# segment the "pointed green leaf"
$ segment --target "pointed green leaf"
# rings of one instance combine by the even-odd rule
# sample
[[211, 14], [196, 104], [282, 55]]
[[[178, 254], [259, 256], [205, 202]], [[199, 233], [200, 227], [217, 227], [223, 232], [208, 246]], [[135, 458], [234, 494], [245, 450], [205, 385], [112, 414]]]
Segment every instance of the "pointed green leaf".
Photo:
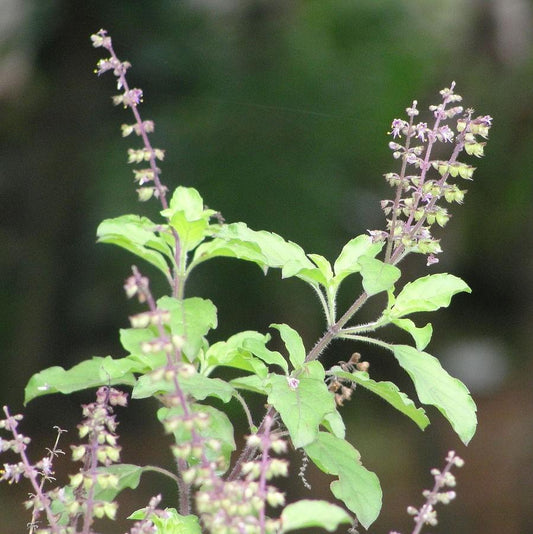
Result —
[[[221, 446], [220, 450], [209, 447], [203, 447], [202, 451], [206, 456], [209, 461], [217, 461], [221, 453], [224, 459], [224, 464], [218, 472], [222, 474], [229, 468], [230, 458], [232, 453], [236, 448], [233, 425], [227, 415], [223, 412], [211, 406], [197, 403], [193, 403], [189, 408], [195, 413], [203, 413], [209, 415], [209, 424], [194, 430], [205, 440], [215, 439], [220, 442]], [[192, 439], [191, 430], [187, 425], [178, 424], [173, 432], [174, 439], [176, 444], [182, 444], [191, 443]], [[181, 406], [169, 408], [160, 408], [157, 413], [158, 420], [162, 422], [166, 419], [178, 418], [183, 416], [183, 410]], [[201, 458], [197, 458], [195, 463], [200, 463]]]
[[311, 268], [303, 268], [301, 261], [290, 261], [284, 265], [282, 269], [282, 278], [296, 277], [315, 287], [319, 284], [326, 286], [328, 281], [324, 274], [318, 267], [314, 266]]
[[[218, 378], [209, 378], [200, 374], [195, 374], [191, 376], [178, 376], [179, 385], [183, 392], [190, 395], [197, 400], [203, 400], [208, 397], [217, 397], [225, 403], [230, 401], [234, 392], [234, 388], [227, 382]], [[156, 380], [150, 375], [142, 375], [137, 381], [133, 389], [131, 397], [134, 399], [148, 398], [157, 394], [175, 392], [175, 387], [174, 382], [164, 379]]]
[[261, 334], [255, 331], [244, 331], [231, 336], [226, 342], [218, 342], [208, 348], [205, 357], [205, 361], [210, 373], [213, 368], [220, 366], [225, 366], [237, 368], [254, 373], [264, 379], [267, 375], [267, 368], [265, 364], [275, 363], [279, 365], [280, 360], [287, 369], [287, 363], [279, 353], [268, 350], [265, 345], [270, 340], [270, 336]]
[[394, 355], [402, 367], [407, 371], [414, 383], [419, 398], [422, 403], [436, 406], [450, 423], [463, 442], [467, 445], [474, 434], [477, 427], [476, 406], [465, 385], [459, 380], [450, 376], [442, 367], [439, 361], [428, 353], [421, 352], [411, 346], [401, 345], [393, 345]]
[[245, 376], [236, 378], [229, 381], [229, 382], [234, 388], [260, 394], [267, 395], [269, 389], [265, 380], [260, 378], [256, 375]]
[[337, 437], [342, 439], [345, 438], [345, 433], [346, 429], [344, 421], [341, 415], [338, 410], [333, 411], [335, 412], [330, 412], [325, 415], [322, 425], [331, 433]]
[[113, 244], [123, 248], [140, 257], [160, 270], [168, 278], [170, 274], [169, 264], [165, 258], [166, 257], [170, 263], [173, 263], [173, 257], [172, 252], [164, 237], [157, 234], [156, 230], [158, 226], [146, 217], [142, 217], [135, 215], [125, 215], [112, 219], [106, 219], [99, 226], [97, 230], [98, 242]]
[[394, 383], [386, 381], [377, 382], [369, 378], [368, 372], [359, 371], [349, 372], [343, 371], [339, 366], [334, 366], [327, 373], [346, 380], [352, 381], [379, 396], [389, 403], [400, 412], [410, 418], [423, 430], [429, 425], [430, 421], [422, 408], [417, 408], [413, 402], [405, 393], [401, 392]]
[[392, 323], [402, 329], [408, 332], [413, 338], [415, 342], [417, 349], [421, 351], [428, 345], [431, 339], [433, 330], [431, 323], [427, 323], [424, 327], [416, 327], [415, 323], [411, 320], [406, 318], [400, 319], [392, 319]]
[[392, 307], [389, 311], [390, 315], [397, 318], [416, 312], [429, 311], [434, 311], [440, 308], [449, 306], [452, 296], [460, 292], [472, 292], [467, 284], [461, 279], [455, 276], [444, 273], [429, 275], [418, 279], [405, 285], [401, 292], [397, 295], [394, 303]]
[[157, 530], [155, 532], [162, 534], [200, 534], [202, 532], [198, 517], [194, 515], [189, 515], [185, 516], [181, 515], [173, 508], [164, 508], [165, 514], [159, 516], [155, 514], [147, 515], [147, 510], [144, 508], [130, 515], [127, 519], [140, 520], [148, 518], [152, 521]]
[[138, 372], [144, 373], [166, 364], [166, 354], [162, 351], [155, 353], [145, 354], [142, 348], [142, 344], [156, 339], [159, 335], [155, 326], [145, 328], [136, 329], [132, 328], [120, 330], [120, 341], [125, 350], [129, 352], [128, 360], [138, 362], [139, 368]]
[[281, 514], [282, 534], [290, 531], [315, 527], [322, 528], [330, 532], [334, 532], [340, 524], [346, 523], [351, 524], [353, 520], [346, 511], [338, 506], [326, 501], [302, 499], [285, 507]]
[[204, 342], [204, 337], [210, 330], [217, 327], [217, 310], [213, 303], [209, 300], [196, 297], [189, 298], [182, 301], [173, 297], [164, 296], [157, 301], [158, 307], [163, 310], [168, 310], [171, 314], [170, 327], [172, 335], [180, 336], [184, 338], [183, 352], [191, 362], [197, 357], [198, 353]]
[[305, 360], [306, 353], [303, 342], [298, 332], [293, 329], [289, 326], [285, 324], [271, 324], [270, 327], [278, 330], [286, 347], [289, 354], [289, 358], [294, 368], [297, 369], [301, 367]]
[[216, 238], [211, 241], [200, 244], [195, 250], [193, 259], [189, 268], [191, 268], [202, 262], [215, 257], [230, 257], [244, 260], [254, 262], [263, 267], [267, 265], [267, 261], [265, 257], [262, 253], [258, 245], [254, 243], [242, 241], [238, 239], [226, 239]]
[[308, 256], [316, 265], [319, 269], [323, 276], [326, 282], [332, 279], [333, 273], [330, 262], [324, 257], [318, 254], [308, 254]]
[[343, 501], [348, 508], [355, 513], [360, 523], [367, 529], [377, 518], [381, 509], [382, 493], [377, 476], [362, 466], [359, 452], [346, 441], [326, 432], [320, 432], [314, 442], [304, 447], [307, 454], [319, 469], [328, 474], [338, 476], [338, 480], [331, 483], [330, 487], [335, 497]]
[[196, 189], [178, 186], [175, 190], [169, 203], [169, 208], [161, 212], [162, 215], [167, 218], [172, 218], [175, 213], [182, 212], [186, 220], [192, 222], [201, 219], [208, 220], [216, 212], [213, 210], [205, 209], [204, 206], [203, 199]]
[[136, 381], [134, 374], [137, 370], [137, 364], [125, 358], [117, 359], [108, 356], [106, 357], [94, 357], [78, 364], [67, 370], [59, 366], [50, 367], [32, 376], [25, 387], [25, 404], [37, 397], [54, 393], [61, 393], [66, 394], [104, 385], [112, 386], [117, 384], [134, 385]]
[[305, 365], [302, 372], [296, 380], [283, 375], [271, 374], [267, 380], [270, 387], [270, 392], [268, 396], [268, 402], [274, 406], [279, 413], [290, 434], [293, 445], [297, 448], [302, 447], [310, 443], [316, 438], [320, 425], [328, 413], [334, 412], [336, 408], [333, 396], [324, 382], [324, 370], [319, 362], [315, 361]]
[[233, 346], [227, 342], [218, 342], [209, 347], [205, 355], [205, 359], [206, 367], [202, 369], [202, 373], [206, 374], [210, 374], [215, 368], [220, 366], [229, 367], [246, 371], [256, 374], [262, 378], [266, 377], [268, 373], [267, 367], [262, 360], [253, 356], [251, 352], [246, 350], [241, 347], [237, 347]]
[[286, 360], [279, 352], [270, 350], [264, 345], [270, 338], [270, 336], [264, 336], [265, 340], [261, 340], [253, 338], [247, 338], [243, 343], [243, 347], [251, 352], [263, 361], [268, 365], [276, 365], [280, 367], [288, 374], [288, 365]]
[[205, 209], [202, 198], [196, 189], [181, 186], [176, 188], [169, 203], [169, 207], [161, 212], [164, 217], [168, 219], [170, 225], [175, 229], [179, 236], [180, 240], [180, 247], [182, 252], [186, 252], [195, 248], [204, 238], [210, 234], [208, 231], [210, 217], [215, 214], [215, 210]]
[[363, 278], [363, 287], [366, 293], [371, 296], [381, 292], [386, 291], [394, 286], [395, 282], [400, 278], [401, 272], [397, 267], [367, 256], [361, 256], [358, 261], [361, 267], [361, 274]]
[[144, 471], [150, 471], [149, 467], [142, 467], [132, 464], [113, 464], [113, 465], [97, 468], [97, 473], [111, 474], [117, 476], [117, 484], [103, 488], [98, 484], [98, 477], [96, 477], [97, 483], [95, 489], [94, 499], [108, 502], [112, 502], [119, 493], [127, 488], [136, 489], [140, 482], [141, 476]]
[[372, 243], [371, 237], [367, 235], [360, 235], [349, 241], [343, 248], [334, 265], [335, 280], [338, 285], [347, 276], [353, 273], [360, 271], [361, 267], [358, 261], [363, 255], [371, 259], [376, 256], [383, 247], [383, 243]]
[[293, 270], [295, 265], [302, 269], [304, 268], [315, 269], [314, 264], [309, 260], [300, 246], [292, 242], [285, 240], [277, 234], [265, 231], [255, 231], [249, 228], [243, 223], [232, 223], [234, 224], [224, 225], [217, 234], [217, 238], [230, 239], [238, 239], [242, 241], [256, 244], [266, 259], [266, 266], [274, 268], [281, 268], [290, 263]]
[[178, 211], [169, 219], [169, 223], [176, 231], [180, 239], [181, 252], [187, 252], [193, 249], [203, 241], [207, 234], [207, 230], [209, 225], [208, 221], [204, 219], [199, 219], [192, 221], [188, 220], [184, 212]]

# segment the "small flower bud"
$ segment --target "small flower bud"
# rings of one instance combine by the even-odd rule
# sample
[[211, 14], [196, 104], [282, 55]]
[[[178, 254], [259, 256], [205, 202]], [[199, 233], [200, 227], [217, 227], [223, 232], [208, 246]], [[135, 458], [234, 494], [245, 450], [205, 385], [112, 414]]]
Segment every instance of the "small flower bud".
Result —
[[69, 475], [70, 481], [70, 485], [74, 488], [78, 488], [81, 484], [83, 481], [83, 474], [80, 472], [74, 475]]
[[297, 389], [299, 385], [299, 381], [297, 378], [293, 377], [287, 377], [287, 381], [288, 385], [291, 390], [295, 390]]
[[473, 143], [465, 143], [465, 150], [467, 154], [472, 155], [479, 158], [483, 156], [484, 154], [484, 147], [486, 143], [485, 142], [481, 143], [475, 142], [471, 142]]
[[193, 483], [197, 475], [197, 470], [194, 468], [190, 468], [182, 472], [182, 476], [183, 480], [186, 484], [190, 484]]
[[285, 495], [279, 491], [273, 490], [272, 491], [268, 491], [266, 498], [268, 504], [272, 507], [276, 507], [284, 505], [285, 501]]
[[85, 452], [85, 445], [81, 445], [73, 447], [72, 448], [72, 460], [75, 461], [79, 461], [84, 458]]
[[152, 187], [142, 187], [137, 189], [136, 190], [136, 191], [138, 195], [138, 200], [141, 202], [145, 202], [151, 199], [154, 195], [155, 189]]
[[252, 434], [247, 437], [247, 446], [251, 448], [259, 448], [261, 445], [261, 437], [256, 434]]

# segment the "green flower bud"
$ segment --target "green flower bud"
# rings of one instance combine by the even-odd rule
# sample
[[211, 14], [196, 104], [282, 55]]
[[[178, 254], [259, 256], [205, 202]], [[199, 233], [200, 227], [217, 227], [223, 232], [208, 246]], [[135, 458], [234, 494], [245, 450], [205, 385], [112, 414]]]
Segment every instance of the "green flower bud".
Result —
[[[179, 376], [185, 378], [189, 378], [195, 375], [197, 371], [194, 365], [186, 363], [182, 363], [179, 367], [178, 370]], [[180, 340], [184, 339], [178, 336]]]
[[135, 125], [122, 124], [121, 127], [122, 132], [122, 136], [125, 137], [129, 136], [134, 130]]
[[484, 154], [484, 147], [486, 143], [473, 142], [471, 143], [465, 143], [465, 150], [467, 154], [472, 155], [476, 157], [482, 157]]
[[84, 476], [83, 481], [83, 488], [87, 491], [89, 491], [94, 485], [94, 480], [92, 477], [88, 476]]
[[182, 476], [183, 480], [186, 484], [192, 484], [196, 478], [197, 476], [197, 469], [193, 468], [190, 468], [182, 472]]
[[130, 323], [133, 328], [146, 328], [150, 324], [151, 320], [151, 316], [149, 312], [140, 313], [129, 317]]
[[282, 493], [274, 490], [272, 491], [268, 491], [266, 499], [268, 504], [273, 507], [276, 507], [284, 505], [285, 501], [285, 495]]
[[67, 508], [69, 515], [75, 516], [80, 510], [80, 505], [77, 501], [73, 501], [67, 505]]
[[438, 160], [436, 160], [431, 162], [432, 166], [436, 169], [441, 176], [443, 176], [448, 172], [449, 166], [447, 162]]
[[288, 476], [288, 462], [285, 460], [276, 458], [272, 458], [267, 473], [267, 478], [271, 479], [269, 478], [280, 476], [284, 477]]
[[462, 164], [459, 170], [459, 175], [464, 179], [472, 179], [474, 171], [475, 171], [475, 167], [469, 165], [463, 164]]
[[454, 178], [458, 176], [459, 172], [459, 166], [462, 165], [457, 162], [455, 162], [450, 165], [449, 164], [448, 170], [449, 174]]
[[444, 227], [448, 221], [449, 221], [450, 217], [445, 211], [439, 211], [436, 215], [436, 221], [439, 226]]
[[73, 488], [77, 488], [78, 487], [82, 484], [83, 480], [83, 474], [79, 472], [80, 473], [78, 473], [74, 475], [69, 475], [70, 480], [70, 484]]
[[83, 459], [84, 458], [86, 449], [85, 450], [85, 445], [78, 445], [80, 446], [76, 446], [72, 447], [72, 460], [75, 461], [79, 461]]
[[117, 503], [111, 502], [108, 502], [104, 503], [103, 508], [105, 516], [112, 520], [116, 519], [116, 514], [118, 506]]

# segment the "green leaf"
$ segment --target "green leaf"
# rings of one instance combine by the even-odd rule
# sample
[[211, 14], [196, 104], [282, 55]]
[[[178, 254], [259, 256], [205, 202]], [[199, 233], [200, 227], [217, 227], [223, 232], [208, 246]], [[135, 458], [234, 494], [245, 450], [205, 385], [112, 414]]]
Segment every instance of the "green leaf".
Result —
[[392, 319], [391, 322], [395, 325], [411, 334], [411, 335], [415, 342], [417, 350], [423, 350], [429, 343], [431, 339], [433, 330], [431, 323], [427, 323], [424, 327], [416, 327], [415, 323], [411, 320], [406, 318], [398, 319]]
[[161, 212], [164, 217], [168, 219], [170, 225], [175, 229], [179, 236], [180, 240], [181, 253], [186, 252], [195, 248], [204, 238], [210, 234], [208, 231], [210, 217], [215, 214], [215, 210], [205, 209], [202, 198], [196, 189], [192, 188], [188, 188], [180, 186], [176, 188], [169, 203], [169, 207]]
[[361, 266], [358, 261], [363, 256], [370, 258], [375, 257], [383, 247], [383, 243], [372, 243], [371, 237], [367, 235], [360, 235], [349, 241], [343, 248], [334, 265], [335, 281], [338, 285], [344, 278], [353, 273], [361, 271]]
[[265, 365], [276, 365], [280, 367], [288, 374], [288, 366], [287, 362], [279, 352], [270, 350], [266, 348], [266, 344], [270, 339], [270, 335], [265, 335], [255, 331], [243, 331], [232, 336], [225, 342], [218, 342], [213, 345], [207, 350], [205, 359], [209, 372], [215, 367], [220, 365], [238, 368], [258, 374], [261, 378], [265, 378], [267, 374], [267, 369]]
[[308, 254], [308, 257], [313, 261], [320, 271], [326, 283], [325, 286], [333, 277], [333, 273], [330, 262], [324, 257], [318, 254]]
[[[218, 378], [209, 378], [200, 374], [194, 374], [191, 376], [178, 376], [178, 382], [183, 392], [190, 395], [197, 400], [203, 400], [208, 397], [217, 397], [225, 403], [230, 401], [234, 393], [234, 388], [227, 382]], [[173, 381], [162, 379], [155, 381], [151, 375], [143, 375], [138, 380], [132, 391], [132, 399], [138, 399], [147, 398], [158, 394], [171, 392], [175, 391], [175, 386]]]
[[[115, 464], [108, 466], [104, 466], [96, 468], [97, 474], [97, 481], [94, 489], [94, 493], [93, 497], [94, 501], [100, 501], [109, 503], [113, 501], [119, 493], [128, 488], [135, 489], [138, 487], [142, 473], [152, 469], [150, 466], [142, 467], [130, 464]], [[63, 499], [58, 498], [52, 501], [52, 511], [59, 516], [59, 525], [66, 525], [72, 514], [68, 510], [67, 503], [72, 502], [75, 498], [72, 487], [66, 486], [63, 490]], [[98, 474], [111, 474], [117, 476], [117, 485], [108, 485], [105, 489], [98, 481]]]
[[477, 424], [476, 406], [465, 385], [459, 380], [450, 376], [442, 367], [439, 361], [428, 353], [422, 352], [410, 346], [402, 345], [393, 345], [394, 355], [402, 367], [407, 371], [414, 383], [419, 398], [422, 403], [435, 406], [446, 418], [464, 443], [468, 444], [475, 432]]
[[25, 387], [25, 404], [37, 397], [54, 393], [69, 394], [73, 392], [104, 385], [112, 386], [117, 384], [128, 385], [133, 385], [137, 382], [133, 373], [138, 371], [138, 364], [125, 358], [119, 359], [114, 359], [110, 356], [96, 357], [82, 362], [67, 370], [59, 366], [50, 367], [32, 376]]
[[333, 396], [324, 382], [324, 371], [322, 366], [317, 360], [304, 365], [303, 369], [295, 383], [295, 387], [291, 387], [290, 381], [295, 380], [286, 376], [271, 374], [267, 380], [270, 390], [267, 401], [274, 406], [279, 413], [290, 434], [291, 439], [295, 448], [302, 447], [310, 443], [316, 438], [320, 425], [328, 413], [334, 412], [336, 408]]
[[243, 347], [251, 352], [263, 361], [268, 365], [276, 365], [283, 369], [287, 375], [288, 373], [288, 365], [286, 360], [279, 352], [270, 350], [264, 345], [270, 338], [270, 336], [265, 336], [265, 341], [253, 338], [248, 338], [244, 340]]
[[285, 324], [271, 324], [270, 327], [278, 330], [289, 354], [289, 358], [294, 368], [297, 369], [301, 367], [304, 363], [306, 354], [304, 344], [298, 332]]
[[400, 412], [410, 418], [423, 430], [431, 423], [422, 408], [417, 408], [411, 399], [405, 393], [401, 392], [395, 384], [387, 381], [377, 382], [369, 378], [368, 372], [359, 371], [349, 372], [343, 371], [339, 366], [334, 366], [327, 373], [343, 379], [352, 381], [379, 396], [390, 404]]
[[430, 311], [434, 311], [440, 308], [449, 306], [452, 296], [460, 292], [472, 292], [467, 284], [461, 279], [455, 276], [444, 273], [429, 275], [418, 279], [405, 285], [399, 294], [398, 294], [392, 307], [388, 312], [393, 317], [398, 318], [415, 312]]
[[[236, 446], [234, 438], [234, 430], [231, 421], [225, 413], [211, 406], [197, 403], [193, 403], [189, 408], [195, 413], [204, 413], [209, 415], [209, 424], [195, 430], [204, 440], [215, 439], [219, 441], [221, 446], [220, 450], [215, 450], [209, 447], [204, 447], [202, 451], [206, 456], [209, 461], [216, 461], [221, 454], [224, 459], [224, 463], [218, 471], [219, 475], [223, 473], [229, 468], [231, 453], [236, 450]], [[176, 444], [183, 444], [192, 442], [191, 429], [182, 424], [178, 424], [173, 432], [174, 439]], [[162, 422], [168, 419], [183, 417], [183, 409], [179, 406], [169, 408], [160, 408], [157, 413], [158, 420]], [[201, 458], [197, 458], [195, 463], [200, 463]]]
[[205, 361], [206, 367], [201, 370], [205, 375], [209, 374], [217, 367], [221, 366], [230, 367], [250, 372], [256, 374], [262, 378], [266, 377], [268, 373], [268, 369], [261, 359], [254, 357], [251, 352], [242, 348], [242, 346], [234, 346], [229, 339], [228, 342], [218, 342], [209, 347], [205, 355]]
[[215, 214], [215, 210], [204, 209], [203, 199], [196, 189], [178, 186], [175, 190], [169, 203], [169, 208], [161, 212], [162, 215], [167, 218], [171, 218], [176, 213], [181, 211], [184, 215], [186, 220], [192, 222], [200, 219], [209, 220], [210, 217]]
[[361, 266], [361, 274], [363, 278], [363, 287], [366, 293], [371, 296], [381, 292], [386, 291], [394, 286], [395, 282], [400, 278], [401, 272], [397, 267], [367, 256], [362, 256], [358, 261]]
[[[309, 260], [300, 246], [292, 242], [285, 240], [277, 234], [265, 231], [254, 231], [241, 222], [222, 226], [216, 237], [230, 240], [237, 239], [246, 242], [252, 243], [258, 246], [265, 259], [265, 267], [282, 268], [287, 265], [291, 265], [291, 277], [293, 272], [303, 268], [314, 269], [314, 264]], [[283, 273], [284, 278], [289, 276]]]
[[172, 297], [164, 296], [157, 301], [158, 307], [161, 309], [170, 311], [171, 316], [170, 327], [172, 335], [180, 336], [184, 338], [183, 353], [192, 362], [197, 356], [204, 343], [204, 337], [210, 330], [217, 327], [217, 310], [214, 304], [209, 300], [196, 297], [180, 300]]
[[311, 268], [302, 268], [301, 263], [299, 262], [289, 262], [283, 267], [282, 274], [282, 278], [296, 277], [316, 288], [320, 284], [326, 287], [329, 281], [318, 267], [314, 266]]
[[229, 382], [234, 388], [252, 392], [260, 394], [267, 395], [269, 389], [265, 380], [260, 378], [256, 375], [250, 375], [248, 376], [240, 377], [233, 379]]
[[139, 485], [142, 473], [150, 470], [150, 467], [142, 467], [132, 464], [116, 464], [97, 468], [97, 472], [100, 473], [113, 474], [118, 478], [116, 486], [110, 486], [103, 488], [97, 483], [94, 496], [95, 500], [100, 500], [108, 502], [112, 502], [120, 492], [127, 488], [136, 489]]
[[180, 242], [181, 252], [187, 252], [193, 249], [203, 241], [207, 234], [207, 230], [209, 226], [208, 220], [202, 219], [191, 221], [188, 220], [184, 212], [178, 211], [169, 219], [169, 224], [175, 229], [179, 236]]
[[302, 499], [285, 507], [281, 514], [282, 529], [280, 533], [284, 533], [300, 529], [316, 527], [325, 529], [329, 532], [335, 531], [341, 523], [345, 523], [352, 524], [352, 519], [346, 511], [338, 506], [327, 501]]
[[166, 363], [166, 356], [163, 350], [157, 353], [145, 354], [141, 348], [142, 344], [156, 339], [159, 335], [155, 326], [145, 328], [140, 328], [136, 329], [132, 328], [120, 330], [120, 339], [122, 346], [131, 354], [126, 358], [130, 361], [134, 361], [138, 362], [139, 368], [137, 372], [145, 373], [163, 365]]
[[216, 238], [211, 241], [200, 244], [195, 250], [193, 259], [189, 267], [191, 269], [198, 264], [209, 259], [217, 257], [229, 257], [236, 258], [256, 263], [262, 267], [266, 266], [267, 261], [257, 244], [250, 242], [244, 242], [238, 239], [226, 239]]
[[172, 265], [173, 261], [172, 250], [168, 245], [164, 237], [157, 234], [156, 229], [159, 227], [149, 219], [135, 215], [126, 215], [116, 218], [104, 220], [98, 227], [97, 232], [98, 242], [114, 244], [127, 250], [140, 257], [160, 270], [167, 279], [170, 275], [169, 264], [165, 258], [166, 257]]
[[153, 514], [147, 516], [146, 507], [133, 513], [127, 518], [134, 520], [142, 520], [148, 518], [152, 521], [157, 530], [157, 534], [201, 534], [201, 528], [198, 517], [194, 515], [181, 516], [174, 508], [165, 508], [165, 512], [164, 516], [160, 516]]
[[330, 487], [335, 497], [343, 501], [348, 508], [355, 513], [360, 523], [367, 529], [377, 518], [381, 509], [382, 493], [377, 476], [362, 466], [359, 452], [346, 441], [326, 432], [320, 432], [315, 441], [304, 448], [306, 452], [315, 465], [325, 473], [337, 476], [338, 480], [332, 482]]
[[337, 437], [342, 439], [345, 438], [345, 430], [346, 430], [343, 418], [337, 409], [333, 412], [330, 412], [325, 415], [322, 425], [331, 433]]

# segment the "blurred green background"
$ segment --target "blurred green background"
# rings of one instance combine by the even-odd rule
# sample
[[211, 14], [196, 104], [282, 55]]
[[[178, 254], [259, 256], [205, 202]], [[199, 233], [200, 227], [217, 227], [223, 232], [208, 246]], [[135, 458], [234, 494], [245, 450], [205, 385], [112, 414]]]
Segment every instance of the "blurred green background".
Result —
[[[110, 104], [116, 86], [110, 74], [98, 79], [92, 71], [102, 52], [91, 47], [89, 35], [103, 27], [111, 33], [118, 56], [133, 62], [129, 83], [144, 90], [143, 118], [156, 120], [155, 145], [167, 150], [162, 178], [172, 188], [179, 184], [199, 188], [208, 206], [220, 210], [228, 222], [243, 220], [252, 228], [271, 230], [333, 260], [348, 239], [384, 224], [378, 201], [390, 194], [381, 174], [397, 169], [387, 147], [389, 123], [417, 98], [421, 110], [437, 101], [438, 91], [454, 80], [466, 106], [495, 118], [486, 157], [481, 161], [463, 207], [454, 207], [452, 220], [442, 235], [443, 256], [432, 272], [453, 272], [471, 285], [473, 294], [456, 296], [451, 307], [432, 319], [436, 333], [428, 350], [469, 386], [479, 406], [480, 430], [466, 449], [435, 410], [428, 410], [434, 424], [423, 433], [380, 401], [359, 390], [344, 410], [349, 422], [349, 434], [367, 466], [378, 474], [384, 489], [384, 510], [371, 532], [410, 531], [413, 523], [404, 508], [422, 503], [421, 490], [433, 483], [427, 469], [442, 464], [446, 450], [455, 449], [467, 462], [458, 475], [458, 500], [441, 511], [438, 532], [527, 534], [533, 531], [533, 367], [531, 333], [533, 329], [533, 106], [533, 2], [526, 0], [140, 0], [0, 0], [0, 348], [1, 352], [0, 403], [22, 411], [23, 388], [30, 375], [51, 364], [67, 367], [92, 355], [122, 355], [116, 332], [139, 307], [124, 298], [122, 284], [134, 260], [122, 250], [95, 244], [95, 229], [102, 219], [130, 212], [157, 213], [156, 203], [138, 205], [125, 152], [134, 140], [120, 138], [119, 124], [132, 121], [127, 112]], [[264, 277], [257, 267], [223, 259], [198, 268], [188, 292], [213, 299], [219, 310], [220, 325], [212, 341], [246, 328], [266, 331], [270, 322], [287, 322], [300, 331], [309, 348], [325, 329], [314, 294], [297, 280], [280, 281], [278, 272]], [[154, 404], [136, 402], [120, 415], [125, 461], [149, 463], [157, 451], [161, 462], [171, 464], [166, 438], [150, 419]], [[52, 425], [67, 427], [73, 440], [81, 401], [91, 400], [89, 395], [38, 399], [25, 408], [25, 429], [34, 436], [35, 458], [53, 441]], [[359, 349], [377, 379], [393, 379], [410, 393], [410, 383], [388, 355], [373, 348], [337, 343], [325, 355], [333, 363]], [[23, 490], [0, 486], [0, 532], [21, 533], [29, 517], [22, 508]], [[125, 495], [122, 512], [141, 507], [159, 488], [158, 476], [144, 480], [140, 496]], [[427, 273], [423, 258], [411, 257], [402, 265], [407, 278]], [[308, 477], [318, 496], [327, 497], [327, 481], [310, 471]], [[309, 495], [295, 476], [287, 489], [290, 497]], [[358, 288], [347, 283], [340, 298], [348, 306]], [[126, 531], [124, 520], [103, 534]], [[152, 283], [156, 291], [165, 289], [155, 278]]]

